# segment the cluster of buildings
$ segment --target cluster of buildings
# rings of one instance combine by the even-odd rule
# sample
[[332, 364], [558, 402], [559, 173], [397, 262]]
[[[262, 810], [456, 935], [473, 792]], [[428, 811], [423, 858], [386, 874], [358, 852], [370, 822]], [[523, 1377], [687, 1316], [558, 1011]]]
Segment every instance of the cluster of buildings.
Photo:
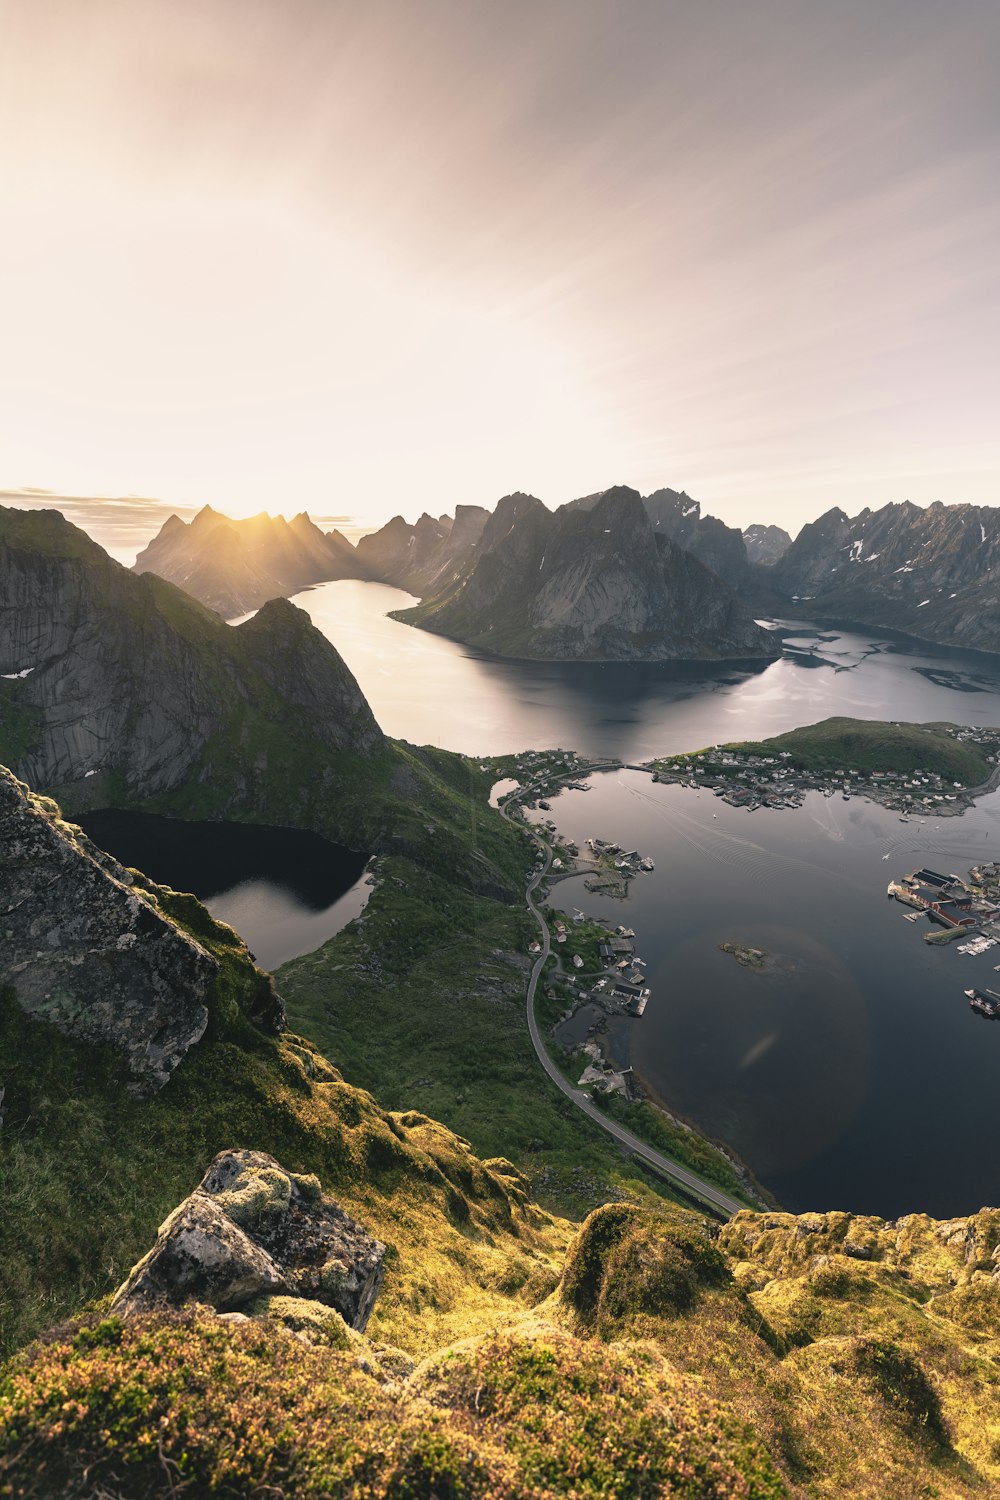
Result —
[[887, 895], [919, 912], [925, 912], [931, 920], [946, 928], [977, 928], [1000, 921], [1000, 908], [987, 897], [974, 891], [956, 874], [944, 874], [924, 868], [905, 876], [901, 880], [888, 882]]
[[[821, 770], [805, 770], [788, 767], [793, 755], [786, 750], [775, 754], [740, 753], [719, 746], [688, 755], [677, 755], [656, 763], [652, 779], [711, 789], [729, 805], [749, 808], [801, 808], [804, 792], [814, 789], [829, 797], [863, 796], [903, 815], [959, 810], [966, 790], [965, 784], [929, 770], [896, 771], [860, 770], [838, 767]], [[970, 728], [950, 732], [954, 741], [980, 744], [991, 752], [986, 759], [996, 764], [1000, 750], [1000, 737], [997, 730]]]
[[[888, 884], [887, 895], [913, 908], [907, 920], [916, 920], [921, 911], [948, 931], [936, 939], [927, 934], [927, 941], [945, 941], [947, 936], [965, 938], [958, 945], [958, 953], [974, 957], [979, 956], [1000, 943], [1000, 866], [993, 864], [974, 866], [969, 872], [969, 884], [954, 874], [943, 874], [925, 867]], [[986, 1019], [1000, 1019], [1000, 996], [993, 991], [970, 988], [965, 990], [971, 1008]]]

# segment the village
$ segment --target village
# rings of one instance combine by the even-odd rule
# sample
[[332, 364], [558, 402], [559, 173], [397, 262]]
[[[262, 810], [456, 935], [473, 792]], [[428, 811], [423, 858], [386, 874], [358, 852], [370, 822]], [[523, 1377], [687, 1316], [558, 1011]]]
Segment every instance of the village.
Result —
[[[566, 1001], [566, 1009], [553, 1019], [553, 1032], [571, 1020], [583, 1006], [593, 1006], [602, 1014], [589, 1026], [587, 1039], [574, 1047], [588, 1059], [577, 1084], [603, 1096], [618, 1093], [629, 1099], [639, 1097], [629, 1069], [618, 1070], [605, 1058], [597, 1038], [613, 1015], [641, 1018], [652, 995], [644, 976], [645, 962], [635, 951], [635, 931], [621, 922], [614, 927], [573, 907], [571, 918], [550, 906], [545, 908], [555, 966], [546, 975], [544, 995], [549, 1002]], [[561, 836], [554, 818], [531, 820], [534, 834], [552, 849], [547, 878], [548, 887], [580, 875], [588, 892], [619, 899], [625, 898], [630, 881], [655, 868], [652, 858], [596, 836], [586, 838], [583, 854], [575, 841]], [[550, 814], [549, 798], [564, 789], [588, 791], [587, 783], [577, 778], [595, 771], [618, 769], [620, 760], [585, 761], [574, 754], [558, 750], [553, 752], [530, 752], [479, 768], [516, 776], [518, 784], [501, 793], [505, 814], [523, 817], [528, 809]], [[535, 866], [539, 870], [547, 859], [542, 847], [536, 845]], [[543, 946], [535, 939], [528, 946], [529, 955], [538, 956]]]
[[[925, 914], [941, 931], [924, 933], [924, 941], [935, 945], [955, 941], [958, 954], [977, 957], [1000, 945], [1000, 864], [992, 862], [972, 866], [965, 880], [953, 873], [944, 874], [925, 867], [888, 882], [887, 896], [912, 909], [904, 919], [915, 923]], [[987, 1019], [1000, 1019], [1000, 994], [992, 990], [973, 987], [964, 990], [972, 1009]], [[1000, 964], [996, 964], [993, 971], [1000, 972]]]
[[[718, 745], [698, 752], [674, 755], [652, 763], [654, 780], [710, 790], [728, 805], [754, 811], [762, 807], [776, 810], [801, 808], [807, 791], [816, 791], [829, 798], [861, 798], [899, 813], [902, 821], [926, 815], [953, 815], [962, 811], [984, 787], [972, 787], [928, 769], [896, 770], [836, 768], [803, 770], [790, 764], [794, 758], [789, 750], [770, 755]], [[981, 745], [992, 752], [987, 759], [996, 764], [1000, 741], [997, 730], [974, 728], [956, 729], [951, 736], [957, 742]]]

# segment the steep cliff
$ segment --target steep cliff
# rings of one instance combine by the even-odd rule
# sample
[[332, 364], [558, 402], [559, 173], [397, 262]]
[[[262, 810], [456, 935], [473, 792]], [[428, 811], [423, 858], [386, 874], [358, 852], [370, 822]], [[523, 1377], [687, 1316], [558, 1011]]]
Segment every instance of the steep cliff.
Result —
[[853, 520], [837, 507], [803, 528], [781, 559], [768, 571], [767, 584], [804, 613], [892, 628], [926, 640], [1000, 652], [1000, 509], [988, 506], [932, 504], [924, 510], [908, 502], [860, 512]]
[[478, 506], [458, 505], [453, 519], [445, 514], [435, 519], [424, 513], [413, 526], [397, 515], [378, 531], [360, 539], [357, 548], [358, 559], [370, 577], [406, 590], [419, 596], [431, 594], [447, 584], [475, 547], [489, 518], [489, 512]]
[[263, 514], [244, 520], [231, 519], [205, 506], [189, 524], [172, 515], [137, 559], [133, 569], [138, 573], [151, 572], [177, 585], [227, 620], [253, 611], [270, 599], [288, 596], [320, 581], [367, 576], [352, 544], [337, 531], [325, 534], [302, 512], [291, 521]]
[[195, 775], [202, 781], [230, 776], [237, 801], [241, 774], [271, 765], [273, 773], [297, 749], [330, 760], [340, 752], [366, 752], [381, 744], [381, 734], [357, 684], [337, 652], [300, 611], [283, 601], [273, 601], [253, 620], [236, 630], [157, 575], [130, 573], [55, 512], [0, 510], [0, 672], [8, 679], [0, 709], [0, 751], [32, 787], [78, 787], [82, 794], [93, 777], [106, 790], [115, 783], [134, 796], [163, 795]]
[[162, 913], [137, 880], [72, 826], [61, 822], [55, 803], [38, 798], [0, 766], [0, 985], [10, 985], [22, 1010], [51, 1024], [61, 1033], [120, 1050], [139, 1085], [160, 1087], [209, 1024], [209, 994], [221, 968], [217, 960]]
[[401, 612], [398, 617], [502, 655], [587, 660], [650, 660], [765, 657], [777, 654], [771, 637], [749, 618], [731, 589], [690, 554], [653, 529], [637, 492], [618, 486], [586, 504], [572, 503], [552, 514], [534, 497], [518, 494], [501, 499], [468, 561], [450, 584], [415, 609]]
[[685, 493], [662, 488], [643, 498], [643, 503], [655, 532], [666, 536], [691, 553], [708, 568], [736, 589], [744, 584], [748, 576], [747, 551], [743, 536], [739, 530], [728, 526], [716, 517], [702, 515], [700, 504]]

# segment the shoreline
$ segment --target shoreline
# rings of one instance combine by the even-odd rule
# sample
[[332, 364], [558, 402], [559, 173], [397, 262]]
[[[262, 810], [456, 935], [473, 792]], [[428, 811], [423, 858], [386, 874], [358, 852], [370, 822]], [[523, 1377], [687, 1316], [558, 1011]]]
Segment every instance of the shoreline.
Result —
[[657, 1113], [661, 1115], [672, 1124], [687, 1131], [705, 1141], [726, 1159], [752, 1198], [756, 1200], [764, 1210], [783, 1211], [779, 1202], [759, 1180], [746, 1162], [738, 1154], [730, 1144], [707, 1132], [692, 1120], [678, 1113], [668, 1105], [662, 1096], [639, 1069], [632, 1065], [632, 1074], [642, 1093], [642, 1098]]

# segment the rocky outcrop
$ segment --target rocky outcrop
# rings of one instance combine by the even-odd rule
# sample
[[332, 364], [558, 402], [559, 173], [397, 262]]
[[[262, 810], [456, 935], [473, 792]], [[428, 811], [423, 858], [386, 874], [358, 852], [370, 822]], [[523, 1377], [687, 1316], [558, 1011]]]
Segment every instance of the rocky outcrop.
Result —
[[256, 1300], [276, 1295], [306, 1299], [335, 1309], [351, 1329], [364, 1331], [382, 1283], [386, 1248], [324, 1194], [317, 1178], [286, 1171], [273, 1157], [261, 1152], [236, 1150], [219, 1153], [196, 1190], [162, 1223], [154, 1246], [135, 1267], [113, 1298], [112, 1311], [127, 1315], [196, 1301], [222, 1312], [252, 1310]]
[[767, 572], [766, 587], [807, 615], [890, 628], [925, 640], [1000, 652], [1000, 508], [985, 506], [932, 504], [924, 510], [908, 502], [860, 512], [853, 520], [837, 507], [803, 528], [782, 557]]
[[839, 1257], [905, 1273], [924, 1284], [928, 1294], [944, 1295], [961, 1286], [1000, 1286], [1000, 1210], [985, 1207], [976, 1213], [949, 1220], [937, 1220], [918, 1212], [893, 1220], [841, 1212], [795, 1214], [740, 1212], [720, 1229], [717, 1244], [740, 1269], [744, 1285], [763, 1284], [780, 1277], [792, 1277], [831, 1265]]
[[729, 587], [688, 552], [653, 529], [637, 491], [619, 486], [586, 503], [574, 502], [553, 513], [534, 497], [516, 493], [500, 500], [468, 562], [447, 587], [415, 609], [401, 612], [398, 617], [501, 655], [572, 660], [662, 660], [766, 658], [777, 654], [772, 637], [753, 622]]
[[56, 804], [33, 795], [4, 768], [0, 768], [0, 985], [10, 986], [24, 1012], [79, 1040], [111, 1047], [123, 1055], [139, 1087], [162, 1087], [190, 1047], [204, 1035], [209, 1015], [207, 1000], [220, 964], [156, 908], [130, 873], [60, 818]]
[[256, 609], [270, 599], [289, 596], [317, 582], [367, 576], [353, 545], [337, 530], [324, 534], [303, 511], [289, 523], [283, 516], [272, 517], [264, 513], [245, 520], [230, 519], [206, 505], [189, 524], [172, 515], [135, 561], [136, 573], [152, 572], [176, 584], [226, 619], [232, 619]]
[[341, 751], [371, 750], [383, 737], [359, 688], [339, 654], [303, 613], [281, 600], [235, 629], [174, 586], [149, 573], [139, 576], [122, 567], [56, 512], [26, 512], [0, 508], [0, 677], [0, 756], [32, 787], [74, 791], [74, 805], [162, 795], [191, 780], [216, 785], [227, 802], [260, 812], [269, 787], [285, 781], [288, 754], [310, 758], [314, 774]]
[[791, 543], [791, 536], [782, 528], [775, 525], [754, 524], [743, 530], [743, 537], [747, 559], [753, 565], [769, 566], [775, 563], [784, 555]]
[[482, 507], [458, 505], [453, 518], [447, 515], [434, 518], [424, 513], [413, 526], [397, 515], [378, 531], [358, 539], [357, 555], [368, 576], [424, 597], [447, 585], [478, 543], [489, 518], [489, 512]]

